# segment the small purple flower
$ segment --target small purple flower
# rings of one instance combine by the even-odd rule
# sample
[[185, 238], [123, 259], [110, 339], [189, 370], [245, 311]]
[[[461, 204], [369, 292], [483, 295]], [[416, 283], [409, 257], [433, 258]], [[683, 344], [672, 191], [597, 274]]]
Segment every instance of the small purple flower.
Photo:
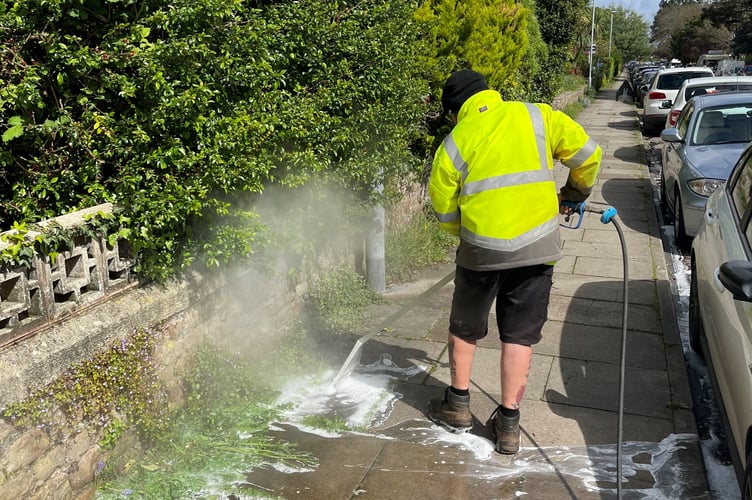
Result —
[[104, 468], [105, 464], [104, 461], [100, 460], [97, 463], [96, 468], [96, 472], [101, 472]]
[[133, 494], [134, 492], [134, 490], [130, 489], [124, 489], [122, 492], [123, 495], [125, 496], [129, 496]]

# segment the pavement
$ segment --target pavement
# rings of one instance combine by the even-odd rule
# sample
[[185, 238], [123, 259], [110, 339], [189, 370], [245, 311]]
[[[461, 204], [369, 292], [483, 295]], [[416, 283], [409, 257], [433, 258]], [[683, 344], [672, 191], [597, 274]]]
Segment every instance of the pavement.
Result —
[[[450, 434], [427, 420], [424, 409], [430, 399], [442, 396], [449, 380], [446, 340], [454, 264], [444, 263], [421, 271], [414, 281], [389, 288], [385, 294], [388, 303], [374, 307], [363, 333], [375, 333], [364, 345], [360, 366], [409, 367], [388, 386], [394, 398], [368, 429], [325, 436], [291, 425], [280, 425], [279, 435], [317, 458], [318, 466], [308, 469], [260, 468], [248, 474], [248, 483], [276, 498], [337, 499], [489, 499], [493, 498], [560, 499], [617, 499], [616, 472], [617, 455], [621, 452], [623, 498], [711, 498], [698, 434], [655, 204], [656, 193], [652, 186], [634, 105], [615, 101], [620, 79], [601, 91], [576, 119], [604, 149], [603, 167], [588, 205], [594, 208], [614, 207], [626, 242], [628, 270], [628, 312], [624, 386], [623, 425], [620, 432], [618, 412], [623, 309], [623, 261], [619, 235], [614, 223], [603, 224], [597, 214], [585, 214], [580, 229], [561, 229], [565, 256], [555, 267], [553, 290], [542, 342], [535, 347], [529, 381], [521, 406], [522, 449], [513, 457], [492, 453], [491, 435], [486, 422], [500, 400], [499, 365], [500, 347], [492, 313], [489, 335], [479, 343], [473, 370], [470, 399], [475, 426], [466, 434]], [[344, 361], [358, 337], [342, 337], [332, 347], [332, 358]], [[559, 164], [556, 171], [557, 184], [562, 185], [569, 170]]]

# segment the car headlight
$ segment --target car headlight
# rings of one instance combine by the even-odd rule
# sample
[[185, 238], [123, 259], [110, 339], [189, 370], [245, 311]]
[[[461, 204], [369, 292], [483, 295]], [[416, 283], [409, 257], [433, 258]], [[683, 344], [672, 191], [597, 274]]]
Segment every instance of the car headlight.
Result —
[[725, 184], [725, 180], [717, 179], [697, 178], [699, 179], [693, 179], [687, 182], [689, 188], [698, 195], [705, 197], [709, 197], [712, 193]]

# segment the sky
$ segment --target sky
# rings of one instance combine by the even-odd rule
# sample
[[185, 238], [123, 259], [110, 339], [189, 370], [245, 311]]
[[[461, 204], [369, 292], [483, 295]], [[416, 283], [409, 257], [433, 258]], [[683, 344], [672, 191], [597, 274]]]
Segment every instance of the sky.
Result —
[[658, 10], [660, 1], [658, 0], [596, 0], [596, 7], [606, 7], [609, 5], [615, 5], [622, 8], [636, 12], [639, 15], [650, 25], [652, 25], [653, 18]]

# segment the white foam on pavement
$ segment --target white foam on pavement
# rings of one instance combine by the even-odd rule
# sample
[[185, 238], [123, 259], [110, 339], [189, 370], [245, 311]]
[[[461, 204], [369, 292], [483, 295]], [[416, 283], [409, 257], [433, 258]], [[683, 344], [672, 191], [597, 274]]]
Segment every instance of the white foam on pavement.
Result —
[[[458, 461], [457, 454], [440, 452], [433, 465], [437, 471], [450, 469], [450, 474], [471, 475], [480, 479], [497, 480], [516, 476], [522, 473], [560, 474], [579, 479], [585, 489], [595, 492], [615, 492], [617, 445], [536, 448], [524, 448], [507, 463], [500, 462], [489, 439], [469, 433], [453, 433], [426, 420], [416, 420], [390, 430], [390, 434], [398, 433], [399, 439], [424, 444], [468, 451], [468, 457]], [[291, 406], [284, 414], [288, 423], [303, 431], [329, 439], [341, 436], [346, 430], [332, 432], [311, 428], [302, 424], [304, 417], [311, 415], [335, 416], [346, 421], [348, 428], [357, 430], [384, 423], [392, 411], [394, 403], [400, 396], [392, 391], [396, 382], [414, 376], [419, 368], [413, 366], [401, 369], [386, 354], [378, 362], [357, 368], [354, 373], [332, 385], [335, 372], [329, 372], [317, 378], [312, 376], [290, 382], [283, 390], [277, 403]], [[685, 470], [681, 462], [681, 451], [694, 444], [698, 437], [693, 434], [671, 434], [659, 442], [627, 442], [622, 444], [622, 471], [625, 480], [639, 475], [641, 483], [647, 475], [653, 478], [653, 487], [641, 489], [629, 488], [629, 494], [656, 500], [682, 498], [683, 490], [692, 471]], [[373, 439], [396, 439], [392, 436], [373, 435]], [[602, 487], [613, 483], [613, 488]]]

